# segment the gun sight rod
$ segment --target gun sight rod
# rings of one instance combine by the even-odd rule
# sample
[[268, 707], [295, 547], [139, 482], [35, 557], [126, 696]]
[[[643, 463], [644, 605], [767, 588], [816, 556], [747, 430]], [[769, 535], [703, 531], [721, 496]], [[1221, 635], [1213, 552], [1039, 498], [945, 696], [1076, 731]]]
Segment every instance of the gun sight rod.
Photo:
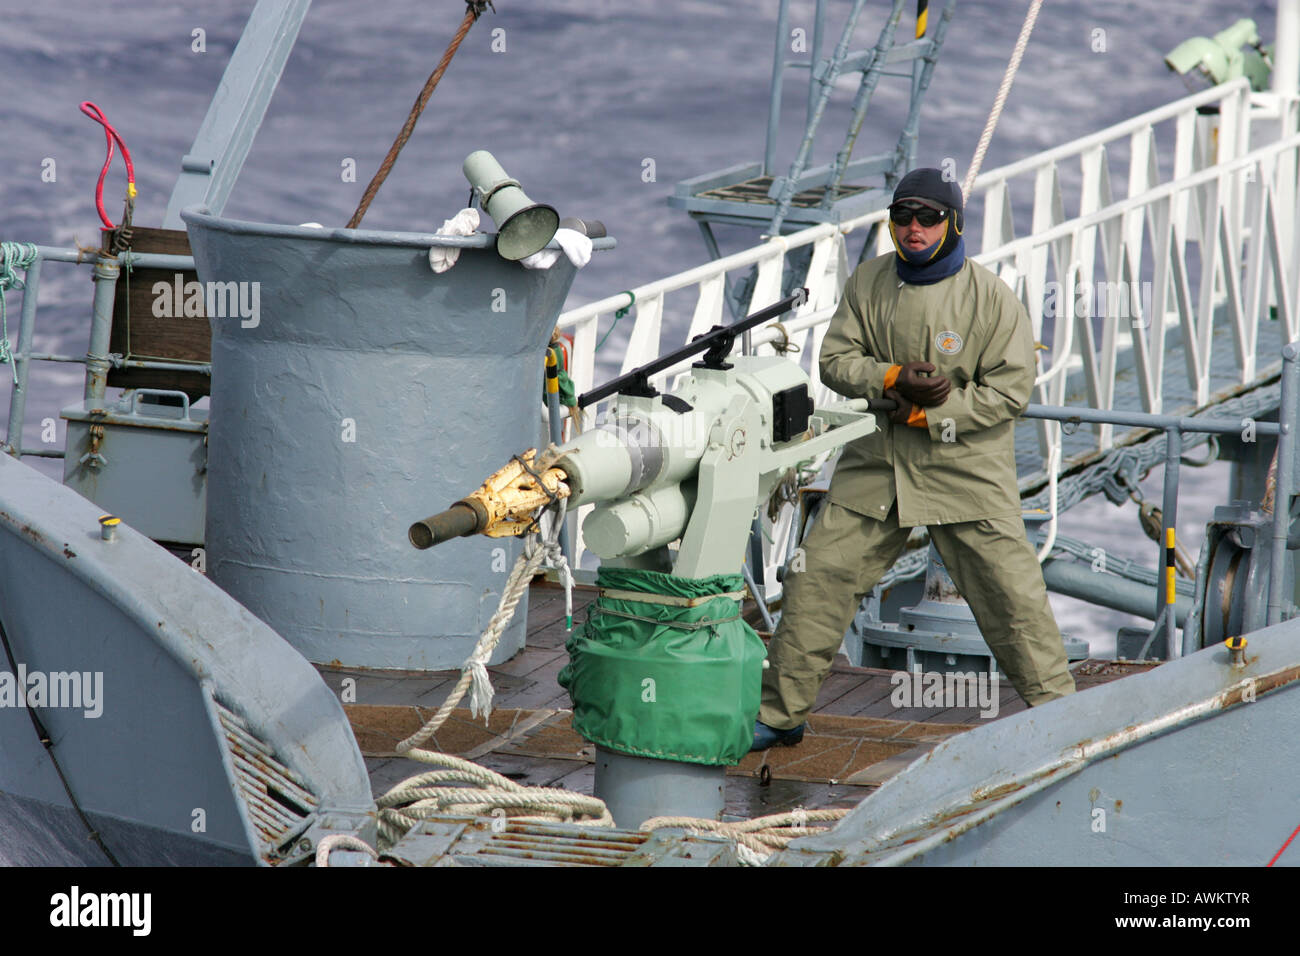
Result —
[[800, 289], [796, 293], [729, 326], [718, 327], [697, 337], [685, 346], [658, 358], [582, 395], [578, 401], [579, 407], [585, 407], [623, 390], [630, 384], [639, 384], [658, 372], [665, 370], [694, 355], [707, 351], [719, 342], [730, 340], [750, 329], [802, 305], [807, 301], [808, 289]]

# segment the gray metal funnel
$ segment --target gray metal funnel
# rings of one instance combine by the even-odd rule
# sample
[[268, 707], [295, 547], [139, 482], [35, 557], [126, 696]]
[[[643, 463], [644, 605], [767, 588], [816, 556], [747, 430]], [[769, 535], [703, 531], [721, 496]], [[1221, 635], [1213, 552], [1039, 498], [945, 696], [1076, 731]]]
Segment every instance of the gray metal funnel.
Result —
[[[440, 669], [461, 666], [493, 613], [522, 543], [517, 539], [459, 538], [427, 552], [414, 549], [406, 536], [410, 523], [463, 497], [512, 455], [539, 442], [544, 349], [576, 272], [564, 256], [548, 270], [530, 271], [497, 255], [491, 235], [456, 237], [360, 230], [306, 228], [239, 222], [192, 209], [184, 213], [201, 282], [250, 284], [220, 288], [260, 314], [210, 315], [213, 335], [206, 546], [208, 575], [314, 662], [373, 668]], [[504, 660], [524, 646], [526, 606], [522, 601], [492, 660]], [[435, 245], [462, 248], [458, 263], [442, 275], [431, 272], [426, 254]]]

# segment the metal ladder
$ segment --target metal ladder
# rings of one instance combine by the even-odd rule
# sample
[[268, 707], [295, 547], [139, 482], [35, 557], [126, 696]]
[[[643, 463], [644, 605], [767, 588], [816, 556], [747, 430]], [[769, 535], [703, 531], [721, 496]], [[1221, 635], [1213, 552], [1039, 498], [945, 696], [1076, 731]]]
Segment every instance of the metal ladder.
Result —
[[[850, 45], [866, 0], [855, 0], [832, 54], [823, 59], [826, 0], [817, 0], [810, 61], [785, 59], [790, 33], [789, 0], [781, 0], [778, 16], [764, 160], [732, 167], [680, 182], [669, 204], [686, 210], [698, 222], [712, 257], [721, 258], [711, 224], [718, 223], [764, 228], [770, 236], [825, 222], [839, 222], [883, 207], [901, 175], [914, 164], [920, 107], [955, 7], [955, 0], [949, 0], [932, 32], [928, 29], [927, 0], [919, 0], [914, 38], [900, 42], [897, 33], [906, 0], [896, 0], [873, 48], [851, 52]], [[874, 92], [885, 75], [909, 79], [910, 99], [907, 117], [893, 150], [853, 160], [851, 156]], [[807, 114], [801, 142], [787, 175], [778, 175], [775, 170], [784, 74], [787, 69], [810, 70]], [[810, 166], [813, 145], [836, 83], [847, 73], [862, 74], [844, 138], [833, 159], [823, 164]], [[846, 186], [845, 179], [860, 181]]]

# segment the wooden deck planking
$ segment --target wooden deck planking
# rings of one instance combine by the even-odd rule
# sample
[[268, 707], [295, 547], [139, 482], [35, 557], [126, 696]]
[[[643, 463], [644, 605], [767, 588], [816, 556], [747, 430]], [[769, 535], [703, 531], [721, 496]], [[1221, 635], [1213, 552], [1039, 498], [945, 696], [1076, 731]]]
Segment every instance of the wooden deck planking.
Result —
[[[772, 779], [764, 783], [757, 770], [769, 760], [751, 755], [728, 774], [727, 813], [739, 816], [753, 816], [801, 807], [854, 805], [867, 792], [955, 731], [982, 723], [978, 707], [948, 708], [894, 707], [892, 670], [854, 667], [840, 654], [820, 692], [813, 714], [823, 720], [833, 735], [861, 735], [862, 743], [826, 739], [803, 756], [796, 747], [780, 754]], [[496, 691], [492, 706], [499, 711], [516, 709], [534, 715], [531, 725], [493, 740], [489, 733], [472, 751], [477, 762], [530, 786], [549, 786], [590, 793], [595, 782], [590, 750], [525, 753], [523, 738], [552, 727], [568, 730], [568, 713], [572, 704], [556, 677], [568, 661], [562, 590], [551, 584], [535, 583], [532, 590], [525, 648], [510, 660], [488, 668]], [[420, 673], [319, 668], [327, 684], [340, 693], [345, 678], [353, 678], [357, 705], [386, 706], [417, 705], [429, 712], [441, 704], [459, 677], [459, 670]], [[381, 754], [365, 757], [376, 795], [400, 781], [421, 771], [420, 764]], [[1155, 665], [1090, 661], [1075, 670], [1080, 691]], [[906, 745], [892, 754], [834, 783], [815, 775], [839, 773], [830, 768], [862, 765], [853, 759], [858, 747], [890, 746], [889, 741]], [[1027, 707], [1009, 683], [1003, 681], [996, 720]], [[577, 588], [573, 602], [575, 618], [583, 620], [582, 610], [596, 598], [594, 587]], [[844, 728], [834, 729], [836, 721], [848, 721]]]

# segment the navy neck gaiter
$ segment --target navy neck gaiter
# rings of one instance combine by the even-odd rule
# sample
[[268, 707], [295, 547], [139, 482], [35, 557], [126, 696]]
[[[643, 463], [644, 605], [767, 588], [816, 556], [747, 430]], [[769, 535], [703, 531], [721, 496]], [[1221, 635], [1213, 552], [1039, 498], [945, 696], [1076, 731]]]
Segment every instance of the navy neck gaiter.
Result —
[[902, 247], [898, 240], [892, 222], [889, 227], [897, 253], [895, 260], [897, 274], [905, 282], [912, 284], [931, 284], [953, 275], [961, 269], [965, 262], [964, 237], [959, 233], [953, 242], [954, 231], [950, 229], [930, 247], [913, 253]]

